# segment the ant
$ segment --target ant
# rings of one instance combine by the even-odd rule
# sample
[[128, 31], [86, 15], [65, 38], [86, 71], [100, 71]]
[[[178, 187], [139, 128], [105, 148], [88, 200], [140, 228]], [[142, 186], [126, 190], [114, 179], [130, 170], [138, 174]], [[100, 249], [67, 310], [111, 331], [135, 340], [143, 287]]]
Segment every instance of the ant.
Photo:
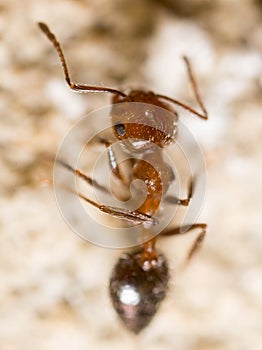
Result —
[[[44, 23], [38, 23], [39, 27], [55, 47], [61, 62], [66, 82], [72, 90], [79, 92], [108, 93], [113, 95], [111, 117], [113, 134], [123, 147], [125, 152], [136, 152], [142, 155], [141, 159], [133, 161], [130, 180], [126, 180], [120, 168], [111, 142], [103, 138], [99, 140], [107, 149], [109, 162], [112, 172], [125, 186], [129, 186], [132, 180], [140, 179], [146, 184], [147, 194], [144, 203], [135, 211], [100, 204], [78, 193], [79, 197], [104, 212], [115, 217], [135, 223], [141, 223], [143, 232], [148, 232], [156, 222], [154, 215], [158, 210], [162, 199], [174, 178], [173, 171], [163, 158], [162, 149], [175, 142], [177, 130], [177, 122], [178, 115], [171, 105], [176, 105], [188, 111], [202, 119], [207, 120], [208, 115], [200, 96], [188, 57], [183, 57], [194, 94], [200, 108], [200, 113], [188, 105], [172, 98], [149, 91], [139, 90], [132, 90], [128, 94], [112, 88], [79, 84], [72, 82], [64, 55], [60, 45], [55, 36]], [[119, 259], [112, 272], [109, 287], [112, 302], [115, 309], [127, 328], [136, 334], [146, 327], [153, 317], [166, 294], [169, 277], [168, 265], [165, 256], [158, 251], [155, 246], [157, 237], [153, 237], [139, 246], [136, 250], [125, 254]], [[182, 226], [170, 229], [165, 229], [158, 235], [165, 236], [182, 234], [192, 229], [197, 229], [201, 231], [196, 238], [188, 254], [189, 260], [199, 248], [206, 234], [206, 223], [194, 223], [188, 230], [188, 226]], [[80, 170], [72, 167], [62, 160], [57, 160], [61, 165], [93, 186], [99, 188], [99, 184]], [[190, 182], [187, 198], [183, 199], [172, 197], [170, 202], [177, 205], [189, 206], [193, 191], [193, 181]], [[127, 109], [125, 102], [136, 102]], [[140, 109], [140, 103], [146, 104], [146, 108]], [[169, 111], [166, 114], [160, 111]]]

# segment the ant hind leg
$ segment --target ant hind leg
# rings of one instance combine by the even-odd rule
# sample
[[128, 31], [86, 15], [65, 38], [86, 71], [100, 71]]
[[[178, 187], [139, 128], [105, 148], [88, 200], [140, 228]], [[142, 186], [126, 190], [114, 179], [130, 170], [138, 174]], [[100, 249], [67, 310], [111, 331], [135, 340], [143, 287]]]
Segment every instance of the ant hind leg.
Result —
[[192, 245], [187, 255], [187, 260], [190, 260], [201, 247], [205, 237], [207, 228], [207, 225], [203, 223], [196, 223], [189, 227], [189, 225], [185, 225], [180, 227], [173, 228], [168, 230], [164, 230], [161, 234], [161, 236], [167, 236], [185, 234], [191, 232], [191, 230], [197, 229], [201, 229], [201, 231], [197, 236]]

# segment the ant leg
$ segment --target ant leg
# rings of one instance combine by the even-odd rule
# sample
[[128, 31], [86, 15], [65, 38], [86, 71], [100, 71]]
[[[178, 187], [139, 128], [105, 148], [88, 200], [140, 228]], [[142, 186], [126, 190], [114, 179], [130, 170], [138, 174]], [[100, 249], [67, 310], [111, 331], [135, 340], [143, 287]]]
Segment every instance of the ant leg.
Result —
[[188, 225], [183, 226], [174, 228], [169, 230], [164, 231], [160, 234], [163, 236], [167, 236], [183, 234], [189, 233], [192, 229], [200, 228], [201, 230], [200, 234], [197, 236], [193, 243], [191, 248], [188, 253], [187, 258], [187, 260], [190, 260], [193, 256], [200, 248], [202, 244], [206, 234], [207, 225], [203, 223], [196, 223], [198, 224], [193, 224], [187, 231]]
[[121, 172], [117, 161], [116, 156], [111, 143], [108, 141], [102, 138], [99, 138], [99, 141], [103, 144], [104, 144], [107, 149], [109, 163], [110, 165], [110, 167], [114, 175], [124, 184], [128, 186], [130, 182], [125, 178], [124, 177]]
[[112, 206], [107, 206], [96, 202], [78, 192], [76, 192], [66, 186], [60, 186], [63, 188], [67, 190], [67, 191], [77, 195], [82, 199], [85, 201], [98, 209], [103, 212], [117, 218], [122, 219], [133, 222], [133, 223], [138, 224], [143, 223], [147, 223], [155, 225], [158, 223], [158, 220], [146, 214], [144, 214], [138, 211], [132, 211], [124, 208], [120, 208]]
[[126, 97], [126, 95], [122, 92], [115, 89], [105, 87], [93, 86], [86, 85], [73, 83], [70, 78], [69, 72], [65, 57], [61, 48], [60, 44], [53, 33], [52, 33], [48, 27], [45, 23], [39, 22], [38, 25], [42, 31], [47, 37], [51, 42], [55, 48], [59, 56], [62, 66], [65, 78], [66, 81], [70, 88], [79, 92], [90, 92], [97, 93], [99, 92], [110, 93], [124, 97]]
[[[158, 224], [158, 220], [146, 214], [141, 213], [138, 211], [132, 211], [127, 209], [110, 206], [103, 205], [96, 202], [78, 192], [75, 191], [68, 187], [64, 185], [59, 185], [59, 187], [69, 192], [77, 195], [82, 199], [88, 203], [92, 205], [101, 211], [112, 216], [117, 218], [126, 220], [131, 222], [135, 224], [147, 223], [155, 225]], [[42, 183], [44, 185], [48, 184], [49, 185], [54, 185], [53, 180], [43, 180]]]
[[109, 192], [107, 188], [102, 185], [101, 185], [96, 181], [90, 177], [85, 174], [84, 172], [79, 169], [76, 169], [71, 166], [67, 163], [62, 160], [58, 159], [56, 159], [56, 163], [57, 162], [62, 166], [68, 170], [73, 173], [78, 177], [81, 178], [90, 185], [98, 189], [108, 193]]
[[[72, 193], [78, 195], [82, 199], [88, 203], [92, 205], [101, 211], [114, 217], [132, 222], [132, 223], [137, 224], [146, 223], [156, 225], [159, 221], [149, 215], [142, 213], [138, 211], [132, 211], [128, 209], [111, 206], [107, 206], [96, 202], [78, 192], [75, 191], [68, 187], [64, 185], [60, 185], [58, 186]], [[97, 183], [86, 175], [79, 169], [75, 169], [63, 161], [58, 159], [59, 164], [63, 166], [70, 171], [74, 173], [81, 178], [82, 178], [90, 184], [94, 186], [107, 191], [107, 189]], [[45, 181], [42, 183], [48, 183], [53, 185], [53, 181]]]
[[188, 206], [190, 202], [190, 200], [192, 198], [180, 199], [174, 196], [167, 196], [164, 200], [170, 204], [175, 204], [177, 205]]
[[184, 206], [188, 206], [190, 203], [192, 197], [193, 191], [193, 180], [191, 179], [189, 186], [188, 195], [186, 199], [180, 199], [174, 196], [166, 196], [163, 200], [171, 204], [175, 204]]
[[203, 243], [206, 233], [206, 226], [202, 231], [196, 238], [191, 248], [188, 253], [187, 258], [187, 260], [190, 260], [193, 256], [201, 247]]
[[193, 73], [189, 59], [185, 56], [183, 56], [186, 65], [189, 78], [195, 97], [202, 112], [202, 113], [197, 112], [196, 110], [186, 104], [183, 103], [175, 99], [173, 99], [163, 95], [155, 95], [160, 98], [161, 98], [178, 105], [183, 108], [203, 119], [208, 119], [208, 114], [203, 102], [200, 96], [197, 83]]

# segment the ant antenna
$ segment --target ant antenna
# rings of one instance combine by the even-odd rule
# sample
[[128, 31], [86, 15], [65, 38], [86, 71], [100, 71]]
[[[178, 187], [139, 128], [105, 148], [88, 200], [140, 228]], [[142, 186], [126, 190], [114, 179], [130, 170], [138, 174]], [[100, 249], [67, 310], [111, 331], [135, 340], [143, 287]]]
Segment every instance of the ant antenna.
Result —
[[183, 103], [175, 99], [162, 95], [155, 95], [160, 98], [161, 98], [178, 105], [183, 108], [203, 119], [207, 120], [208, 118], [208, 114], [203, 102], [200, 96], [196, 80], [195, 79], [191, 66], [189, 59], [185, 56], [183, 56], [183, 60], [184, 60], [186, 65], [189, 78], [193, 91], [200, 108], [202, 111], [202, 113], [197, 112], [196, 110], [186, 104]]
[[60, 44], [53, 33], [50, 30], [46, 24], [38, 21], [38, 25], [42, 31], [47, 37], [51, 42], [55, 48], [59, 56], [62, 65], [65, 78], [66, 81], [70, 88], [79, 92], [90, 92], [97, 93], [99, 92], [110, 93], [122, 96], [122, 97], [126, 97], [126, 95], [122, 92], [115, 89], [105, 87], [93, 86], [78, 84], [71, 82], [71, 81], [68, 68], [65, 57], [61, 48]]

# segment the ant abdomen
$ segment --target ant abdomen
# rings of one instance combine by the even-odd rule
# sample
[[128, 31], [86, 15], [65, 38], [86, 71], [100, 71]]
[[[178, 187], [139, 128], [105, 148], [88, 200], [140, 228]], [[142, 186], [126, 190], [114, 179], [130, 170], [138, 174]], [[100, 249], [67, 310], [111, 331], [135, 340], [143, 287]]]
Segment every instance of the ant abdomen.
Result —
[[143, 251], [136, 251], [134, 252], [124, 254], [118, 261], [113, 270], [110, 282], [110, 293], [112, 302], [115, 309], [127, 328], [133, 332], [138, 333], [149, 324], [158, 309], [161, 301], [165, 298], [169, 276], [168, 267], [166, 259], [163, 255], [159, 254], [155, 266], [154, 266], [147, 270], [143, 269], [142, 255]]

